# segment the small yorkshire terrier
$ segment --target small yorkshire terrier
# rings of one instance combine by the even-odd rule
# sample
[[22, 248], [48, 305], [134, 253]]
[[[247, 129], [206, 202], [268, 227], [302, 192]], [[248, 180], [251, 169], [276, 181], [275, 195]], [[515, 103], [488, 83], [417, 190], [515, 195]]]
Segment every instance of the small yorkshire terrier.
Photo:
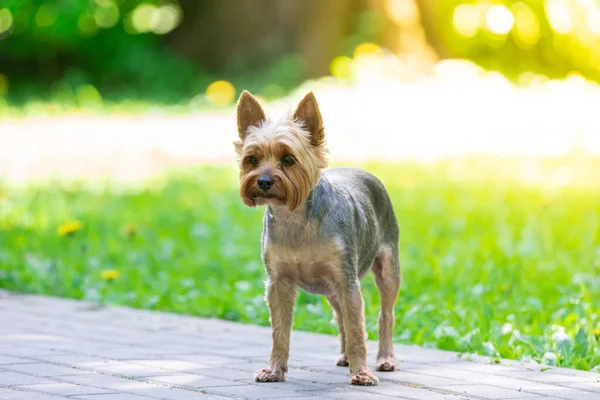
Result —
[[293, 116], [278, 120], [267, 118], [258, 101], [246, 90], [240, 96], [237, 107], [237, 122], [240, 141], [234, 142], [240, 165], [240, 195], [244, 203], [251, 207], [267, 205], [263, 221], [262, 256], [268, 276], [266, 283], [266, 298], [270, 314], [273, 340], [269, 366], [254, 373], [257, 382], [283, 382], [288, 369], [289, 348], [294, 306], [298, 287], [310, 293], [325, 295], [334, 311], [341, 337], [341, 353], [336, 362], [337, 366], [349, 366], [351, 385], [378, 385], [378, 378], [371, 373], [367, 364], [367, 355], [364, 304], [360, 287], [360, 279], [372, 268], [381, 300], [381, 310], [378, 322], [379, 345], [376, 371], [395, 371], [397, 367], [392, 341], [394, 321], [394, 304], [399, 290], [401, 278], [398, 251], [399, 230], [391, 201], [383, 184], [374, 176], [360, 169], [344, 168], [325, 170], [327, 162], [323, 123], [316, 99], [312, 92], [308, 93], [299, 104]]

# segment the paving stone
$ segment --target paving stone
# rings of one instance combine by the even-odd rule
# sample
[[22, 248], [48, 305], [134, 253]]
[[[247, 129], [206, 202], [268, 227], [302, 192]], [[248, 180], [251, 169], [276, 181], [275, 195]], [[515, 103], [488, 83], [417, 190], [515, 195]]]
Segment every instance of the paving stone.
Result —
[[148, 397], [120, 393], [122, 394], [111, 394], [89, 395], [71, 397], [71, 399], [94, 400], [148, 400]]
[[569, 388], [587, 391], [594, 392], [600, 394], [600, 380], [593, 382], [587, 382], [569, 383], [561, 384], [561, 386], [567, 387]]
[[36, 361], [30, 359], [24, 358], [5, 355], [0, 354], [0, 365], [7, 366], [5, 365], [18, 364], [33, 363]]
[[169, 371], [159, 368], [145, 366], [137, 364], [110, 360], [104, 360], [106, 361], [84, 363], [79, 365], [81, 369], [89, 371], [97, 371], [111, 373], [117, 375], [132, 377], [137, 377], [157, 375], [165, 375], [169, 373]]
[[505, 376], [528, 380], [528, 381], [546, 383], [550, 384], [567, 382], [574, 383], [592, 383], [596, 380], [592, 373], [585, 376], [579, 376], [555, 374], [537, 371], [531, 371], [527, 370], [525, 371], [510, 371], [503, 374]]
[[349, 385], [350, 379], [349, 372], [345, 375], [324, 374], [319, 372], [301, 370], [297, 370], [288, 372], [287, 377], [291, 379], [298, 380], [306, 381], [316, 383], [326, 383], [331, 384], [340, 383], [344, 383]]
[[74, 366], [79, 367], [89, 363], [96, 363], [110, 361], [106, 359], [97, 357], [78, 354], [61, 354], [57, 355], [46, 355], [37, 357], [39, 360], [55, 364], [66, 366]]
[[5, 370], [0, 372], [0, 386], [11, 386], [31, 384], [42, 383], [51, 383], [55, 381], [48, 379], [30, 375]]
[[249, 383], [253, 381], [253, 372], [244, 371], [227, 368], [220, 366], [216, 366], [197, 364], [197, 368], [192, 370], [186, 371], [186, 373], [205, 376], [224, 380], [237, 381], [248, 381], [245, 383]]
[[178, 387], [194, 389], [195, 390], [221, 386], [241, 386], [246, 384], [229, 380], [215, 378], [206, 376], [186, 374], [182, 374], [180, 375], [146, 377], [149, 381], [161, 383]]
[[482, 378], [473, 379], [473, 382], [493, 387], [497, 387], [527, 392], [532, 391], [540, 391], [545, 390], [549, 391], [558, 389], [557, 387], [546, 383], [535, 382], [518, 379], [510, 377], [498, 376], [489, 376], [491, 377], [480, 379]]
[[600, 395], [597, 393], [586, 391], [571, 390], [567, 389], [563, 390], [557, 389], [556, 390], [546, 391], [533, 391], [542, 398], [556, 397], [561, 399], [570, 400], [600, 400]]
[[62, 382], [53, 382], [55, 383], [50, 383], [29, 385], [19, 386], [19, 388], [31, 391], [68, 396], [90, 394], [96, 394], [111, 393], [111, 391], [93, 387], [78, 385]]
[[89, 373], [88, 371], [84, 371], [71, 367], [60, 366], [47, 363], [31, 363], [29, 364], [22, 364], [6, 365], [3, 367], [7, 370], [10, 370], [27, 374], [45, 377], [48, 377], [64, 375], [85, 374]]
[[[248, 399], [279, 398], [290, 398], [304, 396], [308, 394], [278, 389], [269, 387], [269, 383], [262, 383], [264, 384], [221, 387], [215, 387], [206, 390], [210, 393], [221, 394], [223, 395], [240, 397]], [[312, 395], [315, 392], [311, 392]]]
[[[228, 365], [228, 368], [248, 372], [252, 376], [256, 371], [268, 366], [268, 361], [261, 362], [249, 361], [239, 360], [234, 364]], [[291, 369], [288, 374], [293, 373]]]
[[[240, 363], [239, 359], [230, 357], [214, 355], [204, 354], [190, 354], [186, 355], [179, 355], [175, 358], [181, 360], [193, 362], [200, 364], [213, 365], [234, 365]], [[247, 363], [247, 361], [244, 362]]]
[[183, 360], [170, 359], [166, 358], [167, 359], [132, 359], [125, 361], [128, 363], [138, 364], [154, 368], [179, 372], [183, 372], [196, 370], [205, 367], [204, 365]]
[[[297, 392], [312, 391], [321, 390], [325, 390], [337, 385], [331, 384], [321, 383], [317, 383], [286, 378], [286, 382], [275, 382], [265, 383], [271, 388], [279, 389]], [[339, 384], [336, 386], [347, 386], [344, 384]]]
[[101, 387], [108, 388], [114, 387], [120, 384], [123, 384], [131, 381], [131, 379], [122, 376], [118, 376], [108, 375], [97, 373], [90, 373], [81, 375], [61, 376], [54, 378], [62, 382], [66, 382], [80, 385]]
[[[521, 391], [494, 387], [485, 385], [457, 385], [453, 386], [442, 387], [448, 392], [471, 396], [477, 396], [484, 399], [512, 399], [535, 398], [537, 393], [525, 392], [519, 392]], [[544, 397], [540, 396], [540, 400]]]
[[8, 392], [4, 392], [0, 391], [0, 400], [50, 400], [67, 399], [68, 397], [57, 395], [48, 395], [37, 392], [11, 390]]
[[[33, 346], [21, 347], [11, 346], [2, 350], [2, 354], [15, 357], [21, 357], [32, 358], [36, 359], [41, 356], [49, 356], [63, 354], [68, 354], [67, 352], [55, 350], [45, 347]], [[0, 313], [1, 316], [1, 310]]]
[[87, 375], [67, 376], [60, 377], [61, 381], [66, 381], [71, 383], [99, 387], [118, 393], [125, 392], [134, 394], [159, 398], [178, 399], [193, 396], [193, 392], [170, 387], [175, 385], [166, 386], [145, 381], [148, 378], [141, 378], [145, 380], [135, 380], [106, 375], [96, 374], [91, 374]]
[[415, 400], [443, 400], [451, 397], [458, 400], [455, 395], [439, 389], [430, 389], [423, 387], [419, 387], [400, 385], [389, 382], [380, 382], [378, 386], [366, 388], [357, 388], [356, 390], [363, 391], [369, 395], [374, 394], [378, 394], [395, 397], [400, 397]]
[[[348, 400], [389, 400], [394, 398], [386, 395], [375, 394], [360, 390], [351, 391], [347, 390], [330, 390], [326, 391], [319, 391], [309, 392], [317, 398], [332, 398]], [[395, 398], [399, 399], [407, 399], [397, 396]]]
[[404, 384], [408, 384], [420, 386], [427, 386], [432, 387], [447, 386], [464, 384], [464, 381], [458, 381], [453, 379], [409, 372], [403, 371], [397, 371], [390, 373], [378, 373], [377, 375], [381, 381], [389, 381]]

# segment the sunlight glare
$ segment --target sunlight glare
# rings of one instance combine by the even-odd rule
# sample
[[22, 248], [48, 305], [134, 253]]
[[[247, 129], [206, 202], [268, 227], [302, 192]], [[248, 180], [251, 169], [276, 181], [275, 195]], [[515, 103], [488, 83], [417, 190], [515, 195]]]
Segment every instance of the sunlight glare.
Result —
[[472, 37], [476, 35], [479, 29], [479, 13], [477, 7], [473, 5], [469, 4], [460, 4], [454, 9], [453, 16], [453, 24], [456, 31], [461, 35], [467, 37]]
[[568, 34], [572, 31], [573, 27], [572, 17], [569, 8], [569, 4], [567, 0], [546, 0], [545, 5], [545, 10], [550, 26], [556, 32], [560, 34]]
[[385, 8], [388, 14], [393, 21], [399, 25], [409, 25], [413, 24], [418, 21], [419, 17], [419, 12], [415, 0], [387, 0], [385, 4]]
[[486, 14], [486, 25], [489, 31], [494, 34], [502, 36], [508, 34], [512, 29], [514, 25], [515, 21], [514, 17], [510, 10], [506, 6], [502, 5], [495, 5], [490, 7]]
[[540, 40], [540, 26], [537, 18], [529, 6], [521, 2], [517, 2], [511, 7], [515, 17], [515, 26], [513, 32], [516, 44], [522, 48], [529, 48], [535, 45]]

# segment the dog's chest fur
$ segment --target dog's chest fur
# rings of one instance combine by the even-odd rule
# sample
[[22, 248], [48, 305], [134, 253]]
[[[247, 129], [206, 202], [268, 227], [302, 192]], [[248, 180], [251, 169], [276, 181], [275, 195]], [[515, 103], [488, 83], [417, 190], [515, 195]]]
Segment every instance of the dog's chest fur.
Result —
[[[329, 295], [340, 281], [341, 273], [342, 244], [337, 238], [333, 237], [325, 239], [319, 233], [318, 221], [307, 222], [303, 220], [297, 220], [290, 216], [289, 218], [280, 218], [275, 222], [270, 224], [265, 220], [265, 226], [270, 225], [263, 238], [263, 255], [270, 279], [283, 279], [290, 280], [309, 293]], [[267, 214], [265, 218], [275, 218], [271, 215]]]

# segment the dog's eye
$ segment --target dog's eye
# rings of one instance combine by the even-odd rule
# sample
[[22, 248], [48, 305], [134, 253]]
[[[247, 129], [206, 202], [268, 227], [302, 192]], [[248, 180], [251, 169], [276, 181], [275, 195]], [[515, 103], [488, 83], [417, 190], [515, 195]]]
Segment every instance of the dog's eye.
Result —
[[285, 155], [281, 160], [281, 164], [285, 166], [291, 166], [295, 164], [295, 161], [293, 157], [289, 155]]
[[252, 155], [249, 159], [250, 164], [255, 167], [258, 167], [260, 163], [260, 161], [257, 157], [253, 156]]

